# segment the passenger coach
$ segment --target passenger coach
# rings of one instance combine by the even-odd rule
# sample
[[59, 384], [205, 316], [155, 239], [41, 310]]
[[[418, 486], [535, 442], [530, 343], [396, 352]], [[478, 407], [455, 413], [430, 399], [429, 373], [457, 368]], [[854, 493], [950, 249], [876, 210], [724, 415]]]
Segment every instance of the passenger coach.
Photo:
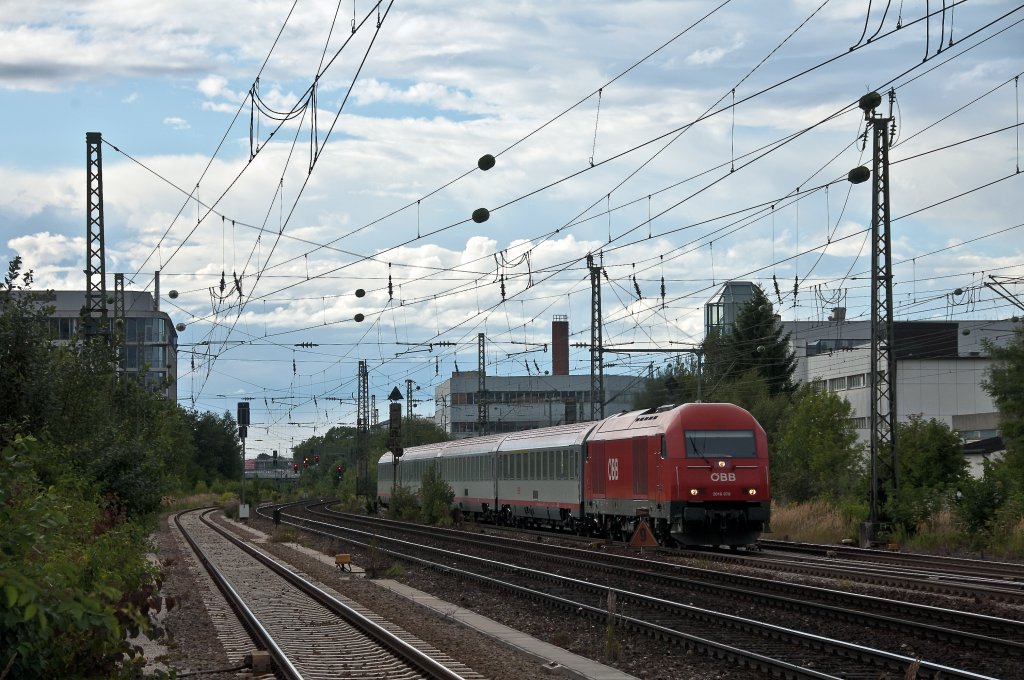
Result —
[[[747, 411], [733, 404], [695, 403], [619, 414], [597, 421], [438, 443], [406, 449], [397, 468], [398, 482], [416, 492], [427, 466], [434, 464], [455, 493], [454, 508], [481, 521], [560, 528], [593, 535], [628, 538], [644, 518], [661, 543], [741, 546], [754, 542], [766, 526], [770, 511], [768, 455], [765, 431]], [[378, 504], [388, 506], [394, 481], [394, 457], [389, 451], [380, 458], [378, 469]]]

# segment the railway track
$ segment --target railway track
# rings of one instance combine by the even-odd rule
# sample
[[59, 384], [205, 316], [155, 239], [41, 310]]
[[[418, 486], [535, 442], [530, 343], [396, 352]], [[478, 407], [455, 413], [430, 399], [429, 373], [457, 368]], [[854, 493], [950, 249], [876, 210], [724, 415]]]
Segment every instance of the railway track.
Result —
[[761, 549], [787, 555], [793, 553], [814, 559], [846, 561], [882, 569], [897, 568], [908, 573], [916, 573], [928, 578], [983, 585], [1019, 593], [1024, 601], [1024, 565], [1014, 563], [946, 556], [914, 554], [888, 550], [867, 549], [843, 545], [826, 545], [763, 539], [757, 543]]
[[[681, 602], [679, 597], [652, 595], [647, 581], [641, 586], [635, 569], [614, 584], [593, 582], [594, 564], [577, 564], [570, 573], [591, 574], [586, 579], [511, 563], [513, 548], [504, 546], [505, 560], [491, 559], [384, 535], [380, 526], [356, 529], [314, 519], [290, 518], [287, 513], [284, 520], [311, 531], [344, 540], [349, 544], [388, 553], [394, 557], [493, 588], [501, 588], [516, 595], [601, 620], [608, 620], [609, 594], [615, 602], [614, 624], [629, 626], [644, 633], [753, 668], [786, 677], [820, 677], [873, 678], [888, 672], [902, 675], [914, 666], [918, 677], [931, 677], [940, 672], [943, 677], [979, 678], [989, 676], [903, 655], [776, 625]], [[834, 616], [835, 607], [816, 609], [818, 616]], [[523, 559], [536, 563], [543, 555], [531, 553]], [[469, 539], [462, 533], [460, 551]], [[483, 546], [473, 544], [471, 549], [477, 553]], [[621, 583], [632, 581], [632, 588]]]
[[[1024, 660], [1024, 622], [884, 598], [861, 595], [831, 588], [819, 587], [614, 554], [476, 535], [467, 538], [465, 532], [423, 527], [399, 523], [395, 525], [412, 535], [427, 537], [446, 537], [456, 544], [507, 555], [509, 546], [518, 546], [524, 558], [519, 562], [535, 565], [541, 562], [553, 565], [578, 565], [589, 573], [602, 572], [625, 583], [641, 583], [647, 593], [656, 588], [668, 597], [693, 597], [694, 592], [720, 597], [725, 593], [737, 601], [812, 616], [826, 615], [830, 618], [873, 627], [887, 628], [900, 633], [947, 641], [959, 646]], [[334, 514], [326, 510], [323, 515], [330, 517]], [[359, 515], [349, 521], [360, 521]]]
[[[841, 579], [855, 583], [958, 598], [972, 604], [981, 601], [1024, 605], [1024, 565], [1019, 564], [860, 549], [847, 546], [796, 543], [763, 540], [758, 541], [759, 551], [727, 551], [715, 549], [691, 549], [651, 548], [648, 553], [669, 560], [706, 561], [818, 578]], [[483, 531], [490, 535], [535, 536], [540, 540], [584, 546], [596, 540], [563, 533], [526, 530], [489, 526]], [[611, 549], [623, 549], [625, 543], [613, 541], [601, 541]]]
[[252, 639], [248, 641], [233, 633], [227, 643], [227, 647], [255, 646], [270, 653], [275, 673], [260, 677], [312, 680], [343, 677], [403, 679], [424, 678], [451, 680], [481, 678], [478, 674], [404, 633], [335, 593], [317, 585], [217, 526], [206, 517], [212, 510], [180, 512], [175, 518], [176, 525], [227, 600], [211, 616], [214, 620], [230, 618], [232, 609]]

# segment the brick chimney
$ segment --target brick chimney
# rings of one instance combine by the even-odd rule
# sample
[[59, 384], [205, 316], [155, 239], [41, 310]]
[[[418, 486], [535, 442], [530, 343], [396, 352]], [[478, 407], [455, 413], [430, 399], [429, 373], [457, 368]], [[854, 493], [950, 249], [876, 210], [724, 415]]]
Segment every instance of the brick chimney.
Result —
[[565, 315], [554, 315], [552, 323], [552, 338], [551, 342], [552, 350], [552, 375], [569, 375], [569, 362], [568, 358], [569, 350], [569, 332], [568, 317]]

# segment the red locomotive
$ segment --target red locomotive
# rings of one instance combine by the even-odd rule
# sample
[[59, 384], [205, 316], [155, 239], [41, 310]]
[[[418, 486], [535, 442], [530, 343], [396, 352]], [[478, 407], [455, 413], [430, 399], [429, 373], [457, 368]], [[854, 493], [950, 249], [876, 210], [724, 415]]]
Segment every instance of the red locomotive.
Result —
[[390, 451], [381, 456], [378, 467], [378, 504], [388, 505], [395, 481], [415, 491], [425, 470], [433, 464], [455, 492], [454, 507], [482, 521], [568, 529], [593, 535], [628, 538], [644, 518], [662, 544], [739, 546], [755, 542], [770, 516], [768, 453], [765, 431], [748, 411], [732, 404], [694, 403], [619, 414], [597, 421], [465, 439], [407, 448], [396, 467]]

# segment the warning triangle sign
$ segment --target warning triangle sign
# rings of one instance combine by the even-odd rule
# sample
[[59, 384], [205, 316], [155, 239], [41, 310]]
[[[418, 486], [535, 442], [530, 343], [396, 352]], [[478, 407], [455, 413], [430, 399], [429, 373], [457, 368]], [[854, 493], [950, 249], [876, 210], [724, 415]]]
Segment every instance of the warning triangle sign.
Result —
[[628, 544], [631, 547], [657, 547], [658, 543], [648, 525], [645, 518], [642, 517]]

